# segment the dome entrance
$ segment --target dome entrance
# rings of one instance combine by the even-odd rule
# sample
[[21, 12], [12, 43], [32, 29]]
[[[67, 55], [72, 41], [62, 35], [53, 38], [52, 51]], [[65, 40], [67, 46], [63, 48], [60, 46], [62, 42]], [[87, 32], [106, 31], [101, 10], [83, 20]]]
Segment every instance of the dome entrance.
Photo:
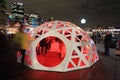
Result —
[[66, 52], [66, 48], [64, 42], [60, 39], [56, 37], [52, 36], [48, 36], [50, 37], [47, 37], [43, 39], [40, 41], [39, 42], [37, 45], [36, 49], [36, 53], [38, 62], [44, 66], [49, 67], [53, 67], [59, 65], [63, 60], [65, 56]]

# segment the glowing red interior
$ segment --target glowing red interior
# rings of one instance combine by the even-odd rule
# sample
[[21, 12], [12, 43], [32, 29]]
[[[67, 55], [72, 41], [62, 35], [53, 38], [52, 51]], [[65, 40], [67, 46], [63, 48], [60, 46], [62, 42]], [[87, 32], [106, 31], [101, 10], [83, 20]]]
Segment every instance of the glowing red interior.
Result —
[[50, 36], [51, 37], [47, 37], [41, 40], [38, 44], [36, 48], [36, 53], [38, 62], [43, 65], [47, 67], [52, 67], [56, 66], [61, 63], [61, 60], [62, 62], [64, 58], [66, 53], [66, 48], [64, 43], [63, 42], [63, 41], [56, 37]]

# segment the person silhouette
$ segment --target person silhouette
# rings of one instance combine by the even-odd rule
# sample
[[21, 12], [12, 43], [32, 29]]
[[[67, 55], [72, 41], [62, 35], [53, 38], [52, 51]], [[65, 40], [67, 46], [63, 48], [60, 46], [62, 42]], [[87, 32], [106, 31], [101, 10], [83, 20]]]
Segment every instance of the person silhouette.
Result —
[[112, 39], [112, 34], [111, 34], [108, 32], [107, 31], [104, 39], [104, 44], [105, 52], [104, 53], [107, 57], [109, 55], [110, 51], [111, 50], [109, 50]]
[[25, 53], [28, 48], [29, 48], [29, 44], [32, 39], [31, 37], [31, 40], [29, 35], [28, 37], [28, 34], [24, 32], [24, 26], [22, 24], [19, 28], [19, 32], [16, 33], [14, 37], [14, 41], [15, 41], [17, 45], [18, 43], [19, 48], [18, 46], [18, 52], [19, 50], [22, 55], [21, 62], [21, 68], [24, 68], [24, 63]]

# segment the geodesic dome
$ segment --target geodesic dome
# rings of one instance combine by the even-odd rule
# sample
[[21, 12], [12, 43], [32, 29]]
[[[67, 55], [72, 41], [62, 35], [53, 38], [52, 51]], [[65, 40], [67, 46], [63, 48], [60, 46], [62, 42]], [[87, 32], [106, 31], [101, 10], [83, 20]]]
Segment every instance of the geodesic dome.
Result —
[[[70, 22], [60, 21], [52, 21], [50, 22], [46, 22], [43, 24], [34, 29], [35, 30], [29, 33], [36, 39], [31, 43], [31, 44], [30, 48], [26, 51], [26, 55], [25, 60], [26, 65], [33, 69], [40, 70], [56, 71], [63, 72], [80, 69], [89, 67], [93, 65], [93, 64], [99, 60], [99, 58], [97, 52], [96, 47], [93, 41], [85, 31], [79, 27]], [[46, 40], [51, 42], [50, 43], [49, 48], [47, 48], [47, 54], [41, 54], [44, 52], [41, 52], [44, 48], [45, 49], [42, 45], [46, 42], [42, 42]], [[17, 58], [18, 60], [19, 63], [20, 61], [20, 56], [21, 58], [20, 54]], [[40, 55], [39, 53], [40, 51]], [[33, 33], [34, 32], [34, 35]], [[41, 49], [38, 49], [39, 48]]]

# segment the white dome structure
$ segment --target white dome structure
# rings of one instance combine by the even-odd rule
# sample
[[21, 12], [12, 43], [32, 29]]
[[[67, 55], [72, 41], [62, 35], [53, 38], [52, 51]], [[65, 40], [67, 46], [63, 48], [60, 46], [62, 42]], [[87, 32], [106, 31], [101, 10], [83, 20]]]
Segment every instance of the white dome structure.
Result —
[[[93, 65], [93, 64], [99, 60], [99, 58], [97, 52], [96, 47], [93, 41], [85, 31], [79, 27], [70, 22], [60, 21], [53, 21], [49, 22], [46, 22], [43, 24], [34, 29], [34, 31], [30, 33], [30, 34], [34, 32], [35, 33], [31, 35], [34, 37], [35, 37], [35, 39], [31, 44], [30, 48], [26, 51], [25, 62], [26, 65], [33, 69], [37, 70], [41, 70], [54, 71], [63, 72], [75, 70], [89, 67]], [[48, 40], [49, 44], [49, 48], [48, 46], [44, 48], [43, 45], [45, 43], [47, 43]], [[20, 56], [18, 52], [17, 58], [18, 62], [20, 62], [21, 54]], [[43, 49], [46, 49], [47, 54], [41, 54], [46, 51]], [[42, 41], [47, 41], [45, 42]]]

